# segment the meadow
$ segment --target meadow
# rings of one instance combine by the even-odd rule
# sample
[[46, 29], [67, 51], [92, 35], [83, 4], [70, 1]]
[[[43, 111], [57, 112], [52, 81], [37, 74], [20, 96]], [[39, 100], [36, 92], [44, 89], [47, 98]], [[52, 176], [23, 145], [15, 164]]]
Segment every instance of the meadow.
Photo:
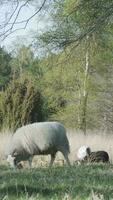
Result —
[[0, 166], [0, 199], [17, 200], [15, 199], [22, 200], [38, 200], [36, 199], [42, 200], [46, 199], [57, 200], [69, 200], [73, 199], [80, 200], [92, 199], [96, 200], [105, 199], [113, 199], [113, 165], [94, 164], [96, 165], [84, 165], [78, 166], [74, 165], [70, 167], [64, 166], [55, 166], [51, 168], [47, 167], [42, 167], [30, 169], [17, 170], [15, 171], [5, 166]]
[[[1, 133], [0, 138], [0, 199], [5, 200], [41, 200], [46, 199], [57, 200], [73, 200], [71, 199], [80, 200], [84, 200], [89, 199], [96, 200], [113, 199], [113, 166], [112, 162], [113, 158], [113, 145], [112, 147], [113, 140], [113, 136], [109, 134], [108, 135], [96, 132], [94, 133], [89, 133], [85, 136], [80, 132], [68, 131], [68, 136], [70, 144], [70, 148], [71, 152], [69, 157], [72, 165], [71, 167], [66, 166], [63, 161], [63, 157], [59, 152], [53, 167], [48, 167], [49, 160], [49, 156], [36, 156], [33, 161], [33, 168], [29, 169], [27, 162], [24, 162], [24, 169], [18, 170], [14, 170], [9, 167], [4, 156], [10, 139], [10, 133]], [[89, 164], [77, 165], [76, 162], [77, 157], [76, 156], [77, 149], [84, 144], [90, 146], [93, 151], [98, 150], [105, 150], [109, 153], [110, 159], [110, 164]]]

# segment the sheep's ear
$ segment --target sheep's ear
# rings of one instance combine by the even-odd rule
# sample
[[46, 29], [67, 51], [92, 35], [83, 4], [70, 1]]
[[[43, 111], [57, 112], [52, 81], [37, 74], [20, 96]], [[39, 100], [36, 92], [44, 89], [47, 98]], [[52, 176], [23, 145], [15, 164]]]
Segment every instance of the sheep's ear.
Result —
[[89, 156], [91, 154], [91, 150], [90, 147], [87, 147], [86, 151]]

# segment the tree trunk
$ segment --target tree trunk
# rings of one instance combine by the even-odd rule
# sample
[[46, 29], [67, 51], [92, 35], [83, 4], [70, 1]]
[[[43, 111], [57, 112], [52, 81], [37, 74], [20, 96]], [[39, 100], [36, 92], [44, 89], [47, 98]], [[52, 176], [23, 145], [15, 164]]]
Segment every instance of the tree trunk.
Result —
[[88, 95], [88, 82], [89, 70], [90, 66], [89, 57], [89, 39], [88, 37], [86, 41], [87, 45], [85, 59], [85, 68], [84, 77], [83, 90], [82, 105], [82, 109], [81, 107], [82, 111], [82, 114], [81, 119], [82, 117], [81, 124], [81, 129], [83, 130], [84, 134], [86, 134], [87, 126], [87, 111]]

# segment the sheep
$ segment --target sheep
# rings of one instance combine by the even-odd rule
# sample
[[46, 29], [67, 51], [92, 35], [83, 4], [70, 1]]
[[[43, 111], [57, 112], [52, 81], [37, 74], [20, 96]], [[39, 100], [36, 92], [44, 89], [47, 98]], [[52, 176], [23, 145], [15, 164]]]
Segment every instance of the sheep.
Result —
[[12, 136], [10, 147], [7, 160], [10, 164], [12, 167], [16, 168], [21, 161], [29, 160], [28, 161], [31, 168], [33, 156], [38, 155], [46, 155], [50, 154], [51, 156], [50, 166], [52, 166], [55, 159], [56, 154], [59, 150], [62, 153], [68, 165], [70, 165], [70, 161], [69, 160], [68, 155], [70, 152], [69, 143], [68, 139], [66, 135], [66, 130], [62, 124], [58, 122], [41, 122], [37, 123], [38, 122], [34, 123], [23, 126], [16, 131]]
[[89, 162], [90, 163], [95, 162], [99, 162], [108, 163], [109, 161], [109, 156], [107, 152], [105, 151], [95, 151], [97, 152], [92, 152], [86, 156], [85, 155], [84, 162]]
[[105, 151], [101, 151], [91, 152], [91, 149], [90, 148], [86, 146], [82, 146], [78, 151], [77, 155], [79, 159], [79, 161], [84, 163], [85, 162], [91, 163], [95, 162], [99, 162], [108, 163], [109, 161], [109, 156], [107, 152]]

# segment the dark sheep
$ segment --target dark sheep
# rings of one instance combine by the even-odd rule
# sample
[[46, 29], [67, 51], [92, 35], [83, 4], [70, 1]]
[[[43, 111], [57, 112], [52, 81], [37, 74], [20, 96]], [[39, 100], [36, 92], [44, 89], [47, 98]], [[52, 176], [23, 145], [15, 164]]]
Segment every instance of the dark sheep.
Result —
[[78, 151], [77, 156], [79, 160], [78, 159], [78, 163], [91, 163], [98, 162], [96, 163], [100, 162], [107, 163], [109, 162], [109, 156], [107, 152], [105, 151], [101, 151], [91, 152], [91, 151], [90, 147], [86, 146], [81, 146]]
[[88, 163], [97, 162], [101, 162], [105, 163], [109, 162], [109, 156], [107, 152], [106, 151], [102, 151], [90, 152], [89, 149], [87, 153], [89, 154], [86, 156], [85, 155], [84, 162], [90, 162]]

